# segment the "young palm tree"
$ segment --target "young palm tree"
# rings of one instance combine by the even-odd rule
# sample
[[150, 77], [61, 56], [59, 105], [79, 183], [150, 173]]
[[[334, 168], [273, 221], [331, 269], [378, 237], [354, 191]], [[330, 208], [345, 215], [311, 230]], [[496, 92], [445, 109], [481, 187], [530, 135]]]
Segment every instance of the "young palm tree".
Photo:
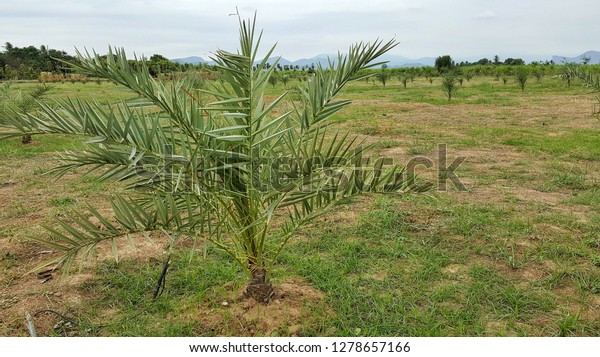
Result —
[[[15, 112], [19, 112], [23, 113], [35, 111], [38, 106], [38, 104], [43, 98], [53, 87], [42, 83], [38, 85], [30, 91], [24, 94], [17, 92], [12, 93], [10, 89], [11, 85], [10, 82], [5, 82], [3, 86], [0, 89], [0, 126], [5, 118]], [[31, 135], [24, 135], [21, 139], [21, 144], [29, 144], [32, 140]]]
[[[569, 82], [575, 79], [580, 79], [583, 86], [590, 89], [594, 93], [600, 93], [600, 75], [596, 72], [579, 65], [573, 64], [565, 65], [565, 68], [561, 69], [563, 73], [559, 76]], [[594, 104], [592, 114], [600, 118], [600, 95], [596, 95], [597, 104]]]
[[457, 89], [456, 84], [458, 82], [458, 78], [455, 71], [448, 71], [442, 75], [442, 88], [446, 94], [448, 98], [449, 102], [451, 100], [453, 93], [455, 93]]
[[362, 157], [365, 148], [353, 137], [332, 132], [328, 127], [327, 119], [351, 102], [335, 99], [345, 83], [360, 78], [359, 70], [380, 65], [375, 59], [396, 45], [394, 41], [357, 44], [351, 47], [347, 55], [341, 55], [326, 68], [319, 67], [311, 80], [302, 83], [299, 91], [301, 100], [285, 104], [286, 92], [269, 102], [264, 94], [277, 64], [266, 65], [274, 46], [255, 67], [261, 35], [255, 33], [255, 21], [240, 21], [240, 49], [237, 54], [218, 50], [214, 57], [221, 77], [206, 89], [193, 89], [184, 78], [170, 84], [151, 78], [144, 62], [133, 65], [127, 60], [124, 50], [110, 50], [105, 60], [98, 55], [78, 52], [78, 62], [71, 64], [79, 71], [92, 77], [102, 77], [123, 85], [139, 95], [141, 99], [109, 106], [79, 99], [70, 99], [60, 102], [58, 108], [42, 104], [42, 111], [39, 115], [25, 114], [8, 119], [13, 131], [0, 133], [4, 137], [24, 134], [66, 134], [89, 137], [85, 150], [65, 152], [61, 157], [63, 163], [52, 172], [61, 175], [81, 167], [89, 167], [88, 173], [102, 169], [99, 180], [115, 179], [127, 181], [130, 194], [111, 196], [114, 217], [106, 218], [90, 205], [86, 213], [72, 212], [67, 220], [58, 222], [59, 228], [48, 228], [52, 238], [34, 238], [51, 246], [62, 254], [43, 265], [70, 264], [77, 258], [88, 256], [95, 246], [104, 241], [112, 241], [116, 252], [115, 239], [140, 232], [161, 231], [171, 238], [171, 247], [183, 236], [206, 240], [228, 253], [249, 276], [247, 295], [267, 303], [274, 292], [269, 277], [270, 267], [296, 229], [325, 211], [364, 192], [380, 192], [401, 193], [424, 189], [415, 185], [413, 175], [402, 175], [402, 169], [381, 160], [371, 163]]
[[376, 74], [376, 78], [381, 82], [384, 87], [385, 87], [387, 81], [390, 77], [390, 74], [386, 68], [382, 68], [380, 72]]
[[527, 67], [523, 66], [517, 66], [514, 70], [514, 75], [521, 88], [522, 91], [524, 91], [525, 85], [527, 81], [529, 74], [529, 70]]
[[398, 80], [402, 83], [404, 88], [408, 87], [407, 86], [407, 83], [409, 79], [409, 77], [405, 74], [401, 74], [403, 75], [398, 76]]

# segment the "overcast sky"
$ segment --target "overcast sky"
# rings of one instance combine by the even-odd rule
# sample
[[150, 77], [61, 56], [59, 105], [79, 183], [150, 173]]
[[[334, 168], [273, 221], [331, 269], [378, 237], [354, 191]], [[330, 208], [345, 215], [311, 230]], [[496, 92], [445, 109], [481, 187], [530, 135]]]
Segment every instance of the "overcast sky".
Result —
[[431, 57], [448, 54], [457, 59], [466, 58], [519, 57], [527, 59], [550, 59], [551, 55], [576, 56], [588, 50], [600, 50], [600, 1], [596, 0], [398, 0], [298, 0], [294, 1], [252, 0], [161, 0], [0, 0], [0, 43], [11, 42], [14, 46], [43, 45], [73, 53], [74, 47], [92, 49], [105, 54], [108, 45], [126, 48], [128, 52], [149, 55], [156, 53], [172, 58], [196, 55], [206, 58], [217, 49], [236, 50], [238, 37], [238, 19], [228, 14], [234, 13], [237, 6], [243, 18], [252, 17], [257, 10], [258, 27], [264, 30], [263, 47], [278, 42], [276, 54], [292, 60], [345, 50], [353, 42], [395, 38], [401, 43], [392, 53], [410, 58]]

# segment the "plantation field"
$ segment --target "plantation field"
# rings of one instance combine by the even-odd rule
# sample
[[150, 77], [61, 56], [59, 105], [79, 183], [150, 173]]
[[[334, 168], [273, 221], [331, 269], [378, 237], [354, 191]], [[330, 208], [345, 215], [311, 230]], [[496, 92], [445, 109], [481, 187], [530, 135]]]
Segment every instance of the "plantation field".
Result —
[[[122, 190], [119, 183], [96, 183], [93, 178], [70, 174], [57, 180], [43, 174], [56, 164], [55, 153], [71, 148], [80, 148], [83, 144], [58, 136], [35, 136], [32, 143], [23, 146], [18, 138], [0, 142], [0, 336], [28, 335], [24, 316], [32, 314], [39, 335], [96, 336], [485, 336], [600, 336], [600, 121], [591, 115], [596, 98], [575, 82], [569, 88], [558, 78], [529, 79], [524, 91], [511, 79], [505, 84], [490, 77], [476, 77], [464, 82], [449, 102], [436, 77], [432, 83], [419, 77], [405, 88], [394, 78], [385, 85], [362, 81], [348, 85], [341, 97], [355, 101], [334, 118], [336, 128], [356, 134], [372, 145], [371, 158], [392, 158], [395, 162], [415, 164], [421, 178], [434, 183], [435, 190], [426, 194], [401, 196], [365, 196], [359, 204], [343, 207], [322, 217], [297, 233], [274, 267], [273, 278], [277, 288], [274, 301], [266, 307], [240, 298], [246, 277], [230, 259], [213, 246], [185, 240], [173, 254], [163, 293], [153, 299], [165, 258], [165, 236], [133, 237], [134, 245], [123, 240], [117, 264], [112, 258], [110, 245], [98, 247], [97, 254], [80, 269], [61, 279], [61, 272], [27, 273], [55, 253], [47, 247], [27, 239], [48, 235], [42, 226], [50, 226], [68, 210], [81, 210], [90, 204], [107, 213], [106, 195]], [[99, 83], [54, 84], [47, 98], [82, 97], [108, 101], [132, 97], [121, 87], [105, 82]], [[25, 91], [36, 83], [15, 83], [11, 88]], [[453, 172], [439, 174], [440, 167], [452, 168]], [[272, 95], [284, 88], [278, 83]]]

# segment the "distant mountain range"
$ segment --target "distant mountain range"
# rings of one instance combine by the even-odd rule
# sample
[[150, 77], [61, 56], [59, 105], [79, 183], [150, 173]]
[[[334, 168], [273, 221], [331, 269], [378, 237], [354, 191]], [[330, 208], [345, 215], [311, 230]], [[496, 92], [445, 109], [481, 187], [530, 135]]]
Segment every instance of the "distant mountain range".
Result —
[[[388, 61], [387, 66], [391, 68], [406, 67], [412, 67], [433, 66], [435, 62], [435, 57], [426, 57], [415, 59], [408, 58], [397, 55], [385, 55], [380, 58], [380, 61]], [[585, 58], [589, 59], [589, 64], [596, 64], [600, 63], [600, 51], [594, 51], [590, 50], [576, 57], [552, 56], [552, 61], [557, 64], [572, 63], [583, 63]], [[334, 59], [338, 56], [334, 54], [330, 55], [321, 54], [313, 57], [298, 60], [294, 61], [290, 61], [282, 57], [278, 62], [283, 66], [297, 66], [301, 67], [315, 65], [319, 63], [324, 66], [327, 65], [328, 57]], [[183, 64], [202, 64], [200, 63], [214, 64], [214, 62], [197, 56], [190, 57], [171, 59], [171, 61]], [[277, 57], [271, 57], [269, 60], [270, 63], [274, 63]], [[463, 60], [461, 59], [455, 59], [456, 62]], [[470, 59], [474, 62], [479, 59]]]
[[552, 61], [557, 64], [572, 63], [583, 63], [584, 59], [588, 59], [589, 64], [600, 64], [600, 51], [588, 51], [576, 57], [553, 56]]
[[208, 61], [207, 61], [201, 57], [195, 56], [190, 56], [190, 57], [171, 59], [172, 62], [174, 62], [182, 64], [191, 64], [195, 65], [199, 64], [208, 63]]
[[[378, 61], [382, 62], [386, 61], [389, 68], [400, 67], [412, 67], [433, 66], [436, 58], [428, 57], [417, 59], [410, 59], [402, 56], [392, 55], [383, 55]], [[327, 66], [328, 60], [328, 55], [321, 54], [310, 58], [301, 59], [294, 61], [290, 61], [284, 58], [280, 58], [278, 63], [282, 66], [299, 66], [300, 68], [314, 64], [315, 66], [319, 63], [323, 66]], [[190, 57], [171, 59], [171, 61], [182, 64], [200, 64], [204, 63], [209, 64], [215, 64], [213, 62], [197, 56], [190, 56]], [[268, 63], [274, 63], [277, 59], [277, 57], [271, 57]], [[335, 59], [338, 56], [331, 54], [329, 58]]]

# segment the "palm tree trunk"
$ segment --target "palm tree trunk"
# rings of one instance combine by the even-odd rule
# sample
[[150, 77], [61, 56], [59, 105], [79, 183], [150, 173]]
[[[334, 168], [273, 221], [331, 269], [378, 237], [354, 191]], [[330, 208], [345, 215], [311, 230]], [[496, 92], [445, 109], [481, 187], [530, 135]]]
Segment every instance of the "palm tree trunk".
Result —
[[257, 268], [251, 267], [252, 277], [248, 284], [245, 294], [247, 298], [253, 297], [257, 302], [265, 304], [269, 303], [274, 293], [273, 286], [267, 278], [267, 270], [264, 268]]

